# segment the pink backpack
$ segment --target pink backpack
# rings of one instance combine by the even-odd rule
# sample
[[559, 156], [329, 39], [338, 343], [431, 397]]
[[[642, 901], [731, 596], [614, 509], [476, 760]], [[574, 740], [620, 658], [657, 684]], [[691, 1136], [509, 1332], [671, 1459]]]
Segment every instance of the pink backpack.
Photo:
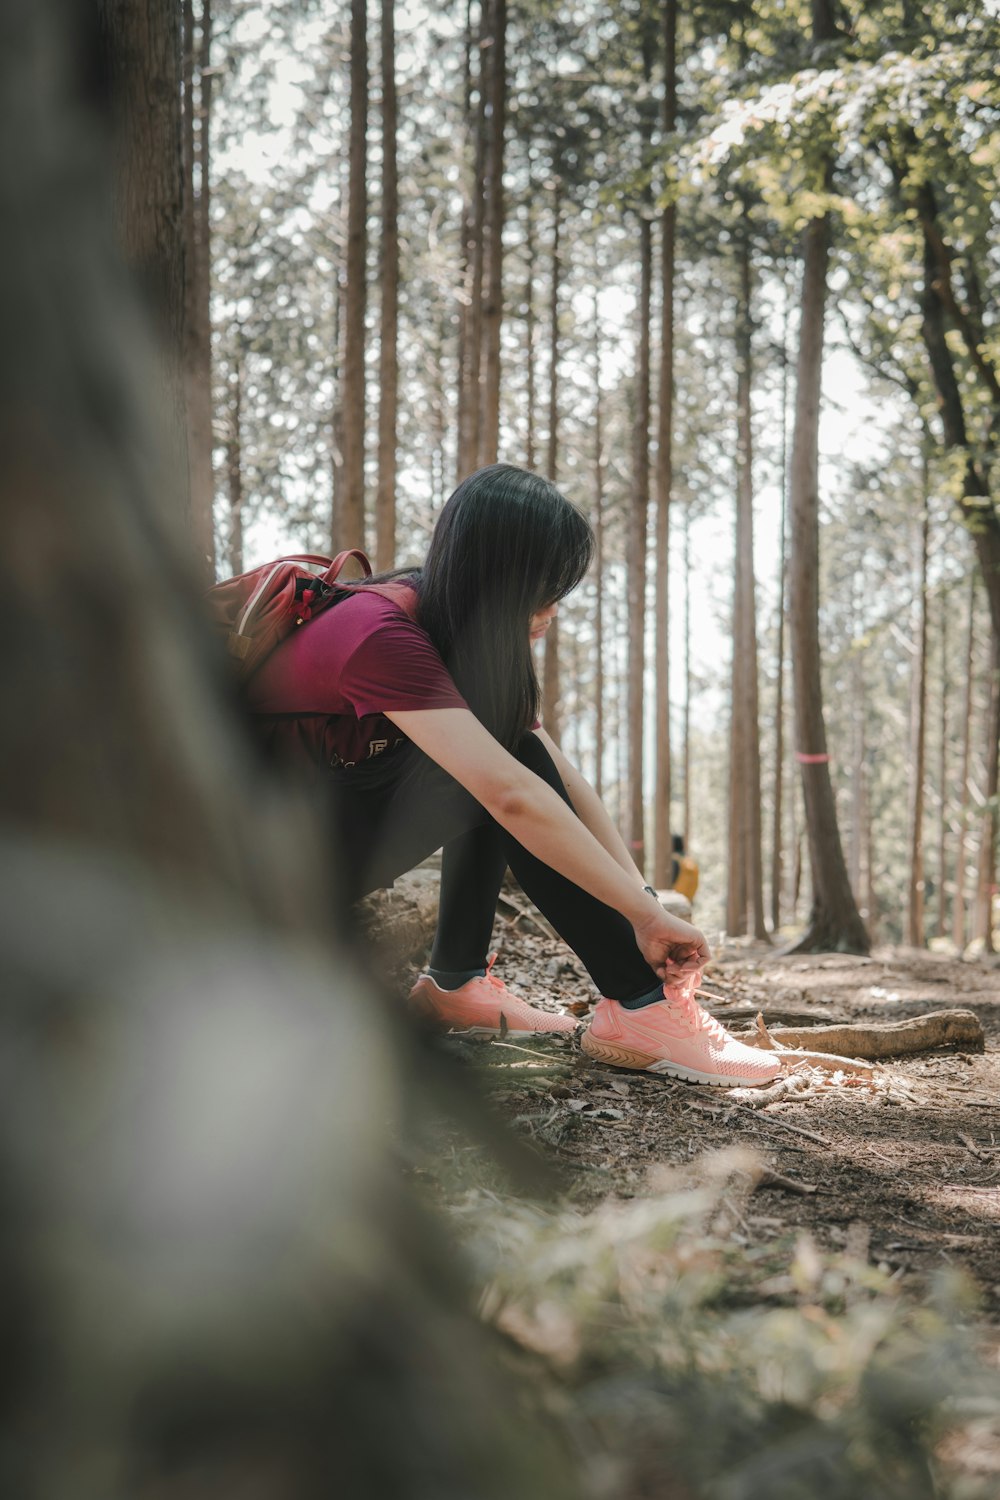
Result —
[[[371, 564], [363, 551], [349, 548], [333, 558], [315, 554], [301, 554], [284, 557], [212, 586], [206, 594], [210, 618], [224, 639], [239, 683], [245, 683], [284, 638], [347, 593], [352, 584], [336, 584], [346, 563], [353, 558], [360, 566], [365, 580], [372, 575]], [[415, 589], [401, 582], [372, 585], [371, 589], [401, 605], [412, 617], [416, 606]]]

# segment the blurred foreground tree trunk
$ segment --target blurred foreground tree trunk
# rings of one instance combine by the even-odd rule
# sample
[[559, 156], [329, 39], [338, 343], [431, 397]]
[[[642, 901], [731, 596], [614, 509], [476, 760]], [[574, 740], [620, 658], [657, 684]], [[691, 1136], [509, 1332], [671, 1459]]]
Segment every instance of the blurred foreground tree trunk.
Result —
[[[0, 1491], [8, 1495], [241, 1497], [261, 1481], [271, 1496], [327, 1497], [333, 1472], [344, 1495], [404, 1495], [411, 1500], [575, 1496], [562, 1453], [513, 1402], [490, 1338], [474, 1320], [443, 1242], [398, 1176], [394, 1142], [418, 1137], [399, 1079], [448, 1081], [430, 1052], [417, 1064], [369, 981], [333, 936], [331, 879], [312, 808], [261, 770], [241, 735], [223, 665], [207, 635], [185, 525], [169, 498], [183, 469], [154, 377], [158, 354], [109, 234], [103, 123], [81, 60], [93, 57], [93, 13], [63, 0], [0, 10], [0, 131], [20, 148], [0, 153], [0, 220], [18, 229], [0, 239], [0, 680], [17, 713], [0, 717], [0, 1054], [16, 1062], [0, 1094], [0, 1200], [4, 1205], [4, 1374], [0, 1416]], [[393, 1443], [371, 1411], [392, 1410]]]
[[182, 38], [179, 12], [173, 0], [154, 0], [140, 9], [128, 0], [97, 0], [98, 43], [105, 76], [113, 136], [113, 171], [109, 195], [116, 238], [126, 265], [134, 275], [157, 328], [158, 350], [152, 370], [163, 415], [165, 436], [174, 457], [170, 503], [176, 506], [193, 539], [196, 531], [186, 470], [187, 444], [183, 373], [185, 316], [184, 191], [182, 148]]

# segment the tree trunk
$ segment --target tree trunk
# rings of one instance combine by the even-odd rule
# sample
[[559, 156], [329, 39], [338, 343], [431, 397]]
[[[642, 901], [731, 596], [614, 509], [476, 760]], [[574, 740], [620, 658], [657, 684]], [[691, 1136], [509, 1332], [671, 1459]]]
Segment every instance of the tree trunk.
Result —
[[186, 418], [183, 379], [185, 309], [183, 128], [182, 123], [182, 36], [176, 6], [169, 0], [152, 0], [143, 8], [123, 0], [97, 0], [98, 31], [107, 83], [113, 132], [111, 215], [117, 243], [153, 320], [158, 338], [158, 358], [154, 371], [161, 439], [170, 457], [163, 493], [163, 503], [177, 512], [191, 539], [196, 535], [189, 485], [186, 481]]
[[382, 227], [380, 269], [380, 326], [378, 438], [378, 473], [375, 515], [376, 530], [375, 569], [388, 570], [395, 564], [398, 382], [398, 352], [397, 347], [399, 272], [397, 153], [397, 103], [395, 59], [394, 0], [381, 0], [382, 146]]
[[955, 887], [952, 936], [956, 948], [961, 952], [965, 947], [967, 935], [966, 917], [967, 857], [967, 842], [969, 811], [969, 785], [975, 664], [975, 611], [977, 576], [974, 567], [970, 575], [968, 618], [965, 658], [965, 682], [958, 838], [955, 861]]
[[594, 284], [593, 309], [593, 355], [594, 373], [593, 458], [595, 557], [594, 573], [595, 591], [595, 767], [594, 787], [598, 797], [603, 797], [605, 716], [604, 695], [605, 685], [604, 662], [605, 639], [604, 622], [605, 538], [603, 426], [601, 332], [599, 294], [600, 270], [597, 266]]
[[529, 471], [533, 471], [536, 463], [535, 415], [536, 395], [536, 338], [535, 277], [536, 255], [534, 233], [533, 190], [529, 180], [525, 239], [526, 261], [525, 296], [525, 343], [527, 416], [525, 450], [525, 464]]
[[948, 802], [947, 791], [949, 704], [949, 683], [950, 673], [948, 620], [950, 604], [950, 590], [941, 590], [939, 744], [938, 775], [939, 803], [937, 865], [938, 883], [938, 898], [935, 932], [938, 939], [945, 935], [947, 921], [947, 820]]
[[[549, 359], [547, 477], [553, 483], [557, 482], [559, 437], [558, 370], [560, 353], [559, 322], [560, 291], [562, 272], [560, 243], [561, 237], [561, 201], [560, 186], [557, 179], [553, 189], [553, 231], [549, 312]], [[559, 744], [561, 740], [560, 702], [559, 622], [556, 616], [545, 635], [542, 697], [543, 701], [542, 717], [547, 733]]]
[[818, 619], [819, 596], [818, 439], [829, 227], [825, 216], [811, 221], [804, 233], [804, 257], [795, 415], [790, 478], [791, 536], [790, 579], [790, 623], [792, 646], [797, 756], [800, 764], [813, 884], [813, 901], [807, 931], [796, 945], [797, 951], [846, 951], [868, 953], [869, 941], [850, 888], [836, 816], [823, 711]]
[[771, 872], [771, 908], [772, 930], [777, 934], [781, 925], [781, 902], [784, 877], [783, 842], [784, 740], [785, 643], [785, 617], [787, 586], [786, 534], [788, 501], [787, 423], [789, 358], [788, 353], [788, 332], [790, 297], [786, 289], [782, 337], [781, 429], [780, 456], [781, 461], [779, 552], [777, 585], [778, 605], [776, 628], [776, 666], [774, 787], [772, 817]]
[[[653, 883], [658, 890], [669, 886], [672, 863], [669, 609], [669, 511], [673, 481], [674, 307], [676, 204], [671, 200], [661, 214], [661, 358], [657, 434], [656, 489], [656, 571], [655, 588], [656, 666]], [[662, 119], [664, 136], [670, 136], [676, 127], [676, 60], [677, 0], [662, 0], [662, 38], [664, 53], [664, 95]]]
[[736, 319], [737, 412], [738, 416], [733, 669], [732, 690], [731, 809], [735, 822], [730, 831], [733, 852], [730, 860], [739, 862], [741, 875], [732, 882], [736, 932], [746, 932], [748, 919], [757, 940], [767, 940], [763, 898], [757, 644], [753, 544], [752, 343], [751, 274], [747, 216], [744, 210], [744, 238], [739, 251], [739, 297]]
[[237, 351], [229, 387], [228, 428], [226, 446], [226, 470], [229, 507], [229, 519], [227, 545], [227, 562], [230, 575], [237, 576], [244, 571], [243, 540], [242, 415], [242, 370], [239, 351]]
[[691, 522], [691, 499], [689, 495], [684, 511], [683, 568], [685, 583], [684, 608], [684, 696], [683, 719], [683, 830], [685, 852], [691, 854], [692, 818], [690, 734], [691, 730], [692, 686], [691, 657], [691, 548], [690, 544]]
[[924, 276], [922, 292], [922, 334], [938, 399], [938, 408], [946, 447], [965, 456], [965, 476], [959, 506], [973, 539], [988, 599], [995, 650], [1000, 648], [1000, 517], [991, 496], [988, 477], [976, 459], [968, 434], [962, 393], [948, 341], [948, 307], [955, 308], [947, 249], [942, 245], [937, 223], [937, 201], [931, 184], [923, 182], [916, 192], [914, 204], [922, 225], [924, 240]]
[[460, 324], [461, 338], [458, 415], [459, 434], [458, 451], [458, 480], [479, 468], [480, 438], [482, 327], [484, 255], [486, 96], [482, 48], [483, 22], [481, 5], [478, 39], [476, 46], [479, 63], [476, 78], [476, 101], [473, 113], [471, 59], [473, 47], [472, 0], [468, 0], [466, 38], [466, 129], [473, 146], [473, 178], [464, 213], [464, 294]]
[[196, 553], [208, 579], [215, 578], [212, 366], [211, 317], [210, 141], [212, 71], [211, 67], [212, 16], [210, 0], [202, 0], [196, 57], [193, 0], [186, 0], [183, 17], [184, 31], [185, 287], [185, 346], [184, 350], [189, 476]]
[[[646, 597], [649, 495], [650, 359], [650, 325], [652, 269], [652, 231], [648, 212], [649, 190], [643, 191], [638, 227], [639, 257], [639, 291], [637, 309], [637, 356], [634, 390], [631, 465], [632, 470], [627, 555], [629, 611], [628, 642], [629, 806], [628, 819], [628, 844], [639, 870], [645, 872], [644, 743], [644, 716]], [[642, 103], [639, 124], [644, 161], [649, 150], [653, 126], [646, 103]], [[648, 87], [652, 69], [652, 46], [647, 22], [642, 29], [643, 78]]]
[[924, 878], [923, 831], [926, 729], [927, 588], [929, 532], [929, 495], [926, 455], [923, 461], [923, 511], [920, 536], [915, 655], [911, 691], [911, 778], [909, 820], [910, 863], [908, 888], [907, 941], [913, 947], [924, 947]]
[[993, 935], [993, 911], [997, 872], [998, 774], [1000, 770], [1000, 651], [995, 634], [992, 638], [989, 660], [984, 723], [985, 736], [984, 757], [986, 770], [985, 805], [982, 815], [978, 867], [977, 896], [977, 936], [983, 939], [984, 951], [991, 953], [995, 951]]
[[506, 0], [488, 0], [489, 35], [488, 98], [489, 113], [485, 195], [485, 303], [483, 313], [483, 371], [479, 463], [496, 463], [499, 451], [500, 387], [500, 348], [503, 307], [503, 248], [504, 208], [503, 185], [506, 90]]
[[342, 373], [342, 484], [334, 524], [334, 549], [365, 547], [365, 330], [367, 239], [367, 117], [368, 85], [367, 0], [351, 0], [349, 169], [346, 277], [343, 314], [344, 326], [344, 355]]

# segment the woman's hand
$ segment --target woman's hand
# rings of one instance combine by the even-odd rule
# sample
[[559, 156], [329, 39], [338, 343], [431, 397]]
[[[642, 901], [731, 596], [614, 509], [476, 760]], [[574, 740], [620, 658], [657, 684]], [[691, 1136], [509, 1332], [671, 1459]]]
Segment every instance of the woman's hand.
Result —
[[696, 969], [701, 969], [710, 961], [711, 953], [704, 935], [694, 926], [667, 912], [650, 898], [649, 914], [633, 922], [636, 940], [641, 952], [658, 976], [666, 982], [673, 982]]

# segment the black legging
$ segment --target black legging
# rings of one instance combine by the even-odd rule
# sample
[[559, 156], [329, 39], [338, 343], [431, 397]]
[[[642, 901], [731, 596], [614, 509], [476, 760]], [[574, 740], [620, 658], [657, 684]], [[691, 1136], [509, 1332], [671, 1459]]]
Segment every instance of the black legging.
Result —
[[[382, 758], [333, 774], [334, 818], [346, 897], [349, 901], [385, 885], [443, 846], [438, 926], [431, 959], [432, 968], [454, 972], [482, 967], [488, 950], [501, 883], [508, 865], [524, 891], [582, 961], [601, 994], [617, 1000], [631, 1000], [649, 993], [660, 982], [637, 947], [631, 925], [619, 912], [594, 898], [530, 853], [488, 815], [468, 792], [413, 746], [405, 746]], [[554, 762], [537, 736], [527, 732], [513, 751], [518, 760], [556, 790], [568, 805], [573, 806]]]

